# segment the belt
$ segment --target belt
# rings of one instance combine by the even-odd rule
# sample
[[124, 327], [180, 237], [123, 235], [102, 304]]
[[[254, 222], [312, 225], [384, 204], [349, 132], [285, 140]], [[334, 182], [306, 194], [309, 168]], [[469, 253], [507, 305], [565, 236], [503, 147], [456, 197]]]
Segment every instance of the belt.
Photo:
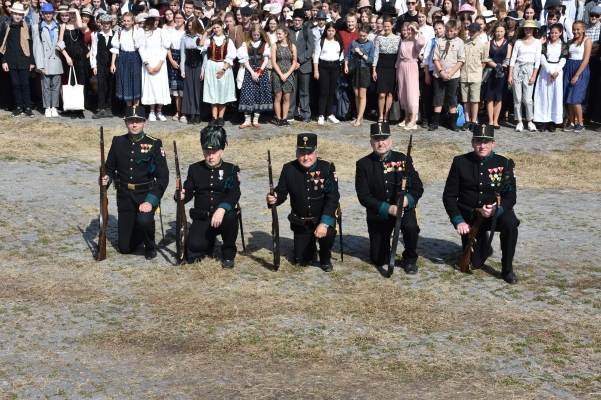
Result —
[[340, 61], [338, 60], [331, 61], [320, 59], [319, 58], [319, 63], [334, 64], [340, 64]]
[[152, 189], [154, 185], [154, 181], [147, 182], [145, 183], [137, 184], [127, 183], [119, 180], [118, 179], [117, 184], [118, 187], [130, 190]]

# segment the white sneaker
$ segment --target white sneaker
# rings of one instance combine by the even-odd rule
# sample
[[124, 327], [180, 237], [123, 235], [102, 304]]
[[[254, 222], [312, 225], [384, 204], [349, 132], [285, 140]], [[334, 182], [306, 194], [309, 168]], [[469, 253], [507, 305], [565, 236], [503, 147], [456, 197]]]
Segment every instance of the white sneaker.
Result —
[[516, 132], [522, 132], [523, 128], [524, 128], [523, 123], [519, 122], [521, 123], [518, 123], [515, 129]]
[[157, 114], [158, 119], [163, 122], [167, 120], [167, 118], [162, 114], [163, 113], [159, 111]]
[[336, 124], [338, 124], [340, 122], [333, 114], [331, 115], [327, 118], [329, 122]]
[[45, 117], [47, 118], [51, 118], [52, 116], [51, 108], [46, 108], [45, 111]]
[[51, 107], [51, 116], [54, 117], [59, 117], [59, 115], [57, 110], [54, 106], [52, 109]]
[[154, 112], [150, 112], [148, 117], [148, 121], [149, 121], [153, 122], [157, 120], [156, 117], [156, 116]]
[[319, 116], [318, 120], [318, 124], [320, 125], [324, 125], [325, 123], [324, 117], [323, 116]]
[[536, 125], [531, 121], [529, 122], [528, 123], [528, 130], [531, 132], [536, 132], [537, 130]]

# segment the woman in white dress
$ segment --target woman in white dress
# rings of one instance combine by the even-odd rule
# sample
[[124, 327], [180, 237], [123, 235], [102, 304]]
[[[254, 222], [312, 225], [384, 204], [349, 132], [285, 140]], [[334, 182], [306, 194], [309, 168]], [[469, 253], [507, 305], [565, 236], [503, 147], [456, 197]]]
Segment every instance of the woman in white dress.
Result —
[[563, 121], [563, 69], [565, 65], [568, 54], [568, 46], [562, 39], [563, 28], [561, 24], [554, 24], [550, 29], [548, 42], [542, 45], [541, 67], [537, 80], [534, 99], [534, 121], [545, 124], [545, 128], [550, 132], [554, 132], [556, 128], [555, 124], [561, 124]]
[[[167, 121], [161, 112], [163, 104], [170, 104], [171, 101], [170, 96], [168, 76], [168, 71], [166, 63], [167, 50], [170, 46], [170, 35], [159, 26], [160, 15], [157, 9], [151, 9], [144, 25], [144, 32], [143, 41], [139, 48], [139, 52], [143, 63], [142, 70], [142, 104], [150, 105], [150, 113], [147, 121], [156, 121], [157, 117], [161, 121]], [[155, 106], [157, 111], [155, 116]]]

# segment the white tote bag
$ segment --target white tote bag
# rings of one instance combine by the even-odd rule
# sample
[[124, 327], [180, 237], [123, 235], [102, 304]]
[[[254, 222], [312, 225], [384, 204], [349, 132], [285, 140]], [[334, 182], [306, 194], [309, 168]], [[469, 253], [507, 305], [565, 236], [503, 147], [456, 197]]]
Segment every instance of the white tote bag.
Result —
[[[63, 108], [64, 111], [75, 111], [84, 110], [84, 86], [78, 84], [76, 74], [74, 74], [74, 67], [71, 65], [69, 73], [69, 79], [67, 84], [62, 86]], [[72, 72], [75, 78], [75, 84], [71, 86], [71, 80]]]

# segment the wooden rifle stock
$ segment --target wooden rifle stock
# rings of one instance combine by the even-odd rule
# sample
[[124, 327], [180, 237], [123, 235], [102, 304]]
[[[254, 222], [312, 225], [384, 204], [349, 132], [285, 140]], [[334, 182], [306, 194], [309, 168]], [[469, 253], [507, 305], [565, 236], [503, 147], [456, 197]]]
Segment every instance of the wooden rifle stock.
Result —
[[412, 146], [412, 136], [411, 134], [403, 169], [401, 185], [399, 189], [396, 204], [397, 214], [391, 249], [390, 259], [388, 267], [388, 275], [389, 279], [393, 275], [396, 258], [402, 219], [404, 200], [406, 192], [406, 184], [408, 173], [408, 164]]
[[[479, 229], [481, 225], [485, 219], [483, 215], [479, 213], [477, 220], [471, 228], [468, 243], [458, 263], [458, 266], [461, 272], [467, 273], [471, 273], [469, 266], [470, 261], [471, 257], [472, 247], [476, 239]], [[510, 171], [508, 171], [506, 177], [501, 181], [494, 194], [489, 201], [484, 204], [487, 205], [492, 205], [498, 202], [502, 190], [509, 179], [510, 179], [511, 175]]]
[[108, 185], [103, 185], [102, 182], [103, 177], [106, 176], [106, 170], [104, 148], [104, 141], [103, 128], [101, 125], [100, 130], [100, 150], [101, 154], [100, 177], [100, 183], [101, 187], [100, 192], [100, 201], [99, 224], [99, 235], [96, 256], [96, 261], [102, 261], [106, 259], [106, 234], [108, 219], [108, 197], [107, 193]]
[[341, 262], [343, 262], [344, 252], [343, 242], [342, 219], [342, 212], [340, 204], [338, 206], [337, 213], [337, 217], [336, 219], [338, 224], [339, 230], [340, 249], [341, 257]]
[[243, 225], [242, 212], [241, 207], [239, 202], [238, 202], [235, 209], [238, 218], [240, 230], [242, 244], [243, 252], [245, 251], [245, 243]]
[[[279, 224], [278, 219], [277, 208], [276, 204], [271, 205], [272, 215], [272, 227], [273, 249], [273, 259], [274, 271], [278, 270], [280, 266], [280, 251], [279, 228]], [[269, 184], [269, 192], [271, 196], [275, 196], [274, 191], [271, 157], [270, 154], [270, 150], [268, 150], [268, 162]]]
[[176, 209], [176, 240], [177, 262], [180, 264], [186, 261], [187, 254], [187, 250], [186, 246], [187, 242], [187, 223], [185, 205], [184, 199], [182, 197], [182, 186], [181, 177], [178, 154], [175, 139], [173, 143], [174, 148], [176, 172], [176, 200], [177, 204]]

